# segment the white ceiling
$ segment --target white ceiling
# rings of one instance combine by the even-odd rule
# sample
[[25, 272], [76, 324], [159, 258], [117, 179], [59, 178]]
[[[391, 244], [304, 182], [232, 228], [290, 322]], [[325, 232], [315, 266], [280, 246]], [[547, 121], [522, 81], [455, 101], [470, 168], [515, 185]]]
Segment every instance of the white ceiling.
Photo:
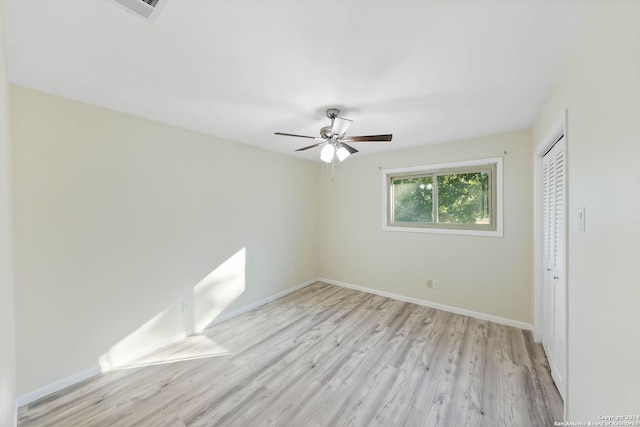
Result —
[[522, 129], [532, 126], [584, 17], [592, 2], [588, 0], [426, 0], [419, 1], [335, 0], [170, 0], [153, 25], [127, 12], [111, 0], [5, 0], [10, 79], [14, 83], [131, 114], [292, 155], [317, 160], [317, 150], [294, 154], [293, 149], [310, 144], [309, 140], [274, 136], [275, 131], [317, 136], [321, 127], [330, 124], [323, 110], [336, 106], [342, 109], [342, 116], [354, 120], [348, 135], [394, 133], [393, 143], [354, 143], [363, 155]]

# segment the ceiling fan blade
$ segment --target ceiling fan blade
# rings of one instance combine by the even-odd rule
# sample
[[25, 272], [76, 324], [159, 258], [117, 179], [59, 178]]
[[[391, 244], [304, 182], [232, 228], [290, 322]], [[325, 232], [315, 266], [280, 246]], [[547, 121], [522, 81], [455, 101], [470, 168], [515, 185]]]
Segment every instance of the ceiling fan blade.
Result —
[[322, 144], [323, 143], [319, 143], [315, 144], [298, 149], [294, 150], [297, 151], [302, 151], [310, 149], [318, 146]]
[[298, 137], [303, 138], [316, 139], [316, 137], [310, 136], [301, 135], [286, 133], [276, 132], [273, 134], [278, 135], [285, 136]]
[[343, 136], [354, 121], [345, 118], [335, 117], [333, 120], [332, 130], [331, 131], [332, 135], [336, 135], [339, 137]]
[[354, 154], [360, 151], [347, 144], [343, 142], [341, 142], [341, 146], [345, 148], [350, 154]]
[[358, 136], [351, 136], [344, 140], [348, 142], [388, 142], [392, 140], [392, 134], [385, 134], [384, 135], [380, 135]]

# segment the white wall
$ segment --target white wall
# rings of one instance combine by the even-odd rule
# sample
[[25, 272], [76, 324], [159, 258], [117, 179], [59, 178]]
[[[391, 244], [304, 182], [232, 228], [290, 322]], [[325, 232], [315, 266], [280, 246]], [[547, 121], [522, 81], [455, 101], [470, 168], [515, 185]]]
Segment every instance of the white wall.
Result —
[[[319, 178], [321, 207], [319, 211], [320, 271], [323, 277], [347, 283], [491, 315], [528, 324], [532, 322], [532, 161], [530, 132], [518, 132], [464, 141], [423, 147], [410, 150], [363, 157], [354, 156], [336, 166], [334, 182], [329, 171], [322, 172]], [[380, 167], [383, 169], [504, 156], [504, 238], [382, 231], [383, 193]], [[441, 291], [426, 288], [426, 279], [437, 279], [441, 281]]]
[[[599, 415], [639, 414], [640, 409], [640, 269], [638, 243], [640, 239], [640, 177], [639, 169], [640, 149], [640, 17], [640, 1], [598, 1], [570, 54], [554, 88], [534, 129], [534, 144], [538, 144], [564, 108], [568, 109], [567, 141], [568, 145], [569, 224], [568, 293], [568, 393], [566, 401], [570, 421], [595, 421]], [[586, 231], [577, 230], [577, 209], [586, 206]]]
[[[12, 91], [14, 140], [13, 144], [18, 395], [27, 393], [71, 375], [96, 367], [101, 358], [111, 362], [138, 347], [161, 342], [208, 323], [221, 313], [228, 313], [316, 277], [316, 164], [46, 94], [14, 85]], [[182, 317], [180, 300], [193, 299], [194, 311]]]
[[15, 402], [15, 371], [14, 304], [11, 250], [11, 196], [10, 187], [11, 183], [10, 164], [10, 117], [9, 84], [7, 72], [6, 53], [4, 27], [3, 1], [0, 0], [0, 160], [0, 425], [9, 426], [14, 425]]

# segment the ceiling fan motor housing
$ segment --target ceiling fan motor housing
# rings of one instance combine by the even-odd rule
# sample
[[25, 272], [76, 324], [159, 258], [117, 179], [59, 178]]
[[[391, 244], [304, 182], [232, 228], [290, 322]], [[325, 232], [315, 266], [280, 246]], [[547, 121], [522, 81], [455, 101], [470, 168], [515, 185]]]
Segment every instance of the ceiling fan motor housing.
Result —
[[323, 139], [327, 139], [331, 137], [332, 126], [324, 126], [326, 127], [322, 127], [320, 131], [320, 134]]

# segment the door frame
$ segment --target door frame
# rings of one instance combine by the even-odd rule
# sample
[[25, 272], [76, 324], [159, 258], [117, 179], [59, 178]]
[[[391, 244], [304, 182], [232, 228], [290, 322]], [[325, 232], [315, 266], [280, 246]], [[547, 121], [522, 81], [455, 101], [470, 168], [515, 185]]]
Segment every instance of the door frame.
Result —
[[[563, 135], [566, 140], [565, 157], [568, 153], [567, 124], [568, 111], [565, 109], [547, 133], [542, 139], [534, 152], [534, 268], [533, 272], [534, 290], [534, 308], [533, 331], [534, 340], [539, 343], [542, 341], [542, 298], [544, 274], [543, 269], [542, 224], [542, 184], [543, 180], [542, 171], [543, 157]], [[568, 283], [567, 258], [569, 248], [568, 231], [570, 216], [569, 195], [568, 190], [569, 184], [567, 175], [565, 198], [566, 196], [567, 215], [565, 227], [564, 263], [565, 287]], [[568, 348], [565, 352], [564, 390], [562, 394], [567, 397], [568, 357]], [[569, 340], [568, 315], [568, 289], [564, 288], [567, 302], [565, 309], [567, 320], [565, 327], [567, 345]]]

